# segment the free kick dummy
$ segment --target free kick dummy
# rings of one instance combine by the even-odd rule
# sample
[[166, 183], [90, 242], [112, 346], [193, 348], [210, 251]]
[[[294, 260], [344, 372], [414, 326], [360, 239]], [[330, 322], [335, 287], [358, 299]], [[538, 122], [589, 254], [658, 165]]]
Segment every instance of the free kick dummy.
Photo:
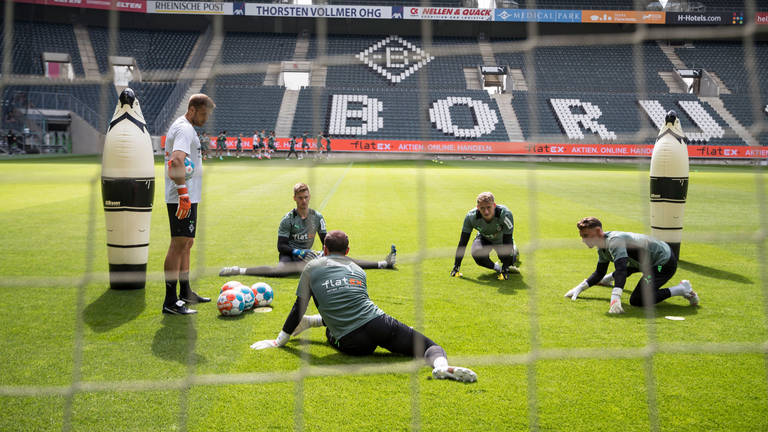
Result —
[[126, 88], [120, 95], [117, 107], [108, 128], [102, 162], [102, 195], [106, 221], [110, 287], [114, 289], [141, 289], [145, 288], [151, 221], [155, 184], [153, 151], [150, 137], [141, 110], [139, 102], [130, 88]]

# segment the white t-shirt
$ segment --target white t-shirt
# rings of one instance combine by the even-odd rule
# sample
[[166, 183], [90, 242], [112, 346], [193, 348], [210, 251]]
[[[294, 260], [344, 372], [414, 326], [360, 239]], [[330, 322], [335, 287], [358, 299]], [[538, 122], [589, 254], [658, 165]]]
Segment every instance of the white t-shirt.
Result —
[[201, 201], [202, 179], [202, 162], [200, 142], [192, 125], [183, 115], [175, 120], [168, 131], [165, 146], [166, 150], [165, 155], [165, 195], [166, 203], [174, 204], [178, 203], [178, 193], [176, 183], [168, 176], [167, 169], [167, 164], [170, 159], [172, 153], [177, 150], [185, 152], [193, 163], [195, 167], [194, 173], [192, 178], [186, 181], [191, 203], [198, 203]]

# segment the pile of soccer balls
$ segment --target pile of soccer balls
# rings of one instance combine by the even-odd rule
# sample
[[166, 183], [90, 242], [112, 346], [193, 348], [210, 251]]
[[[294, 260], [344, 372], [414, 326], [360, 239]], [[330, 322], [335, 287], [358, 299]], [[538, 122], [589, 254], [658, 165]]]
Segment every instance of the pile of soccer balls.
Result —
[[267, 284], [263, 282], [257, 282], [250, 287], [239, 282], [235, 281], [229, 281], [222, 286], [220, 294], [217, 301], [217, 307], [221, 314], [225, 316], [235, 316], [240, 314], [245, 310], [255, 307], [265, 307], [271, 305], [274, 296], [272, 288]]

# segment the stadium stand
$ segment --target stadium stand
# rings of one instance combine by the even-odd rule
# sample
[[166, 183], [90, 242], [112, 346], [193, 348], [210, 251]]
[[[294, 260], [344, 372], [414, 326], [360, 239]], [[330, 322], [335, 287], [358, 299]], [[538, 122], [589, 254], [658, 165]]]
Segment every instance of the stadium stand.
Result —
[[220, 58], [217, 63], [223, 66], [241, 64], [250, 64], [255, 66], [255, 72], [266, 73], [266, 64], [270, 62], [277, 62], [291, 60], [295, 50], [296, 40], [296, 34], [284, 34], [249, 32], [227, 32], [222, 46]]
[[[72, 24], [49, 23], [22, 21], [14, 21], [12, 52], [12, 73], [26, 75], [45, 75], [45, 67], [42, 60], [42, 52], [65, 53], [71, 54], [71, 62], [75, 76], [81, 77], [85, 75]], [[0, 46], [4, 46], [5, 24], [4, 19], [0, 24]], [[0, 69], [4, 59], [0, 58]]]
[[[752, 103], [752, 98], [754, 95], [728, 94], [723, 94], [719, 96], [726, 108], [738, 119], [740, 123], [748, 128], [754, 124], [754, 113]], [[761, 101], [760, 110], [763, 120], [768, 121], [768, 113], [765, 108], [768, 106], [768, 95], [759, 95], [759, 100]], [[768, 131], [765, 131], [756, 136], [761, 146], [768, 146]]]
[[[383, 86], [416, 87], [420, 85], [419, 76], [422, 70], [426, 70], [428, 78], [428, 88], [466, 88], [463, 68], [476, 67], [484, 63], [476, 39], [463, 37], [434, 37], [432, 49], [441, 55], [422, 51], [421, 36], [328, 35], [326, 53], [328, 60], [328, 70], [326, 80], [326, 87], [347, 86], [351, 85], [373, 87]], [[349, 58], [365, 52], [368, 48], [374, 48], [369, 54], [369, 60], [387, 70], [385, 59], [387, 48], [401, 49], [409, 64], [399, 63], [403, 66], [389, 68], [393, 75], [402, 76], [401, 80], [392, 80], [359, 59]], [[318, 58], [318, 48], [317, 39], [313, 36], [310, 41], [307, 56], [308, 61]], [[357, 64], [342, 64], [354, 59]]]
[[216, 107], [211, 116], [206, 128], [209, 135], [226, 130], [229, 136], [235, 136], [240, 133], [247, 137], [252, 136], [254, 130], [266, 129], [268, 131], [274, 130], [285, 89], [281, 86], [261, 86], [220, 84], [212, 88], [205, 84], [201, 92], [209, 95], [216, 101]]
[[[431, 140], [448, 141], [509, 141], [502, 119], [498, 115], [498, 106], [486, 91], [478, 90], [454, 89], [428, 89], [428, 108], [423, 110], [419, 106], [420, 90], [408, 87], [395, 88], [386, 86], [368, 87], [357, 87], [317, 88], [301, 88], [291, 135], [301, 135], [304, 131], [317, 132], [313, 127], [316, 114], [324, 132], [329, 133], [339, 138], [408, 140], [426, 138]], [[315, 112], [315, 106], [320, 106], [319, 111]], [[317, 92], [319, 100], [313, 99]]]
[[295, 51], [296, 35], [249, 32], [226, 32], [219, 57], [215, 63], [216, 76], [208, 80], [201, 92], [212, 95], [217, 105], [206, 128], [209, 133], [217, 133], [226, 130], [229, 136], [235, 136], [240, 133], [248, 137], [252, 136], [254, 130], [274, 131], [285, 90], [283, 86], [263, 86], [268, 64], [291, 60]]
[[148, 129], [151, 135], [162, 135], [167, 131], [161, 130], [156, 130], [154, 122], [163, 106], [164, 106], [168, 98], [175, 87], [175, 83], [157, 83], [135, 82], [130, 82], [128, 86], [133, 90], [141, 105], [142, 113], [147, 124]]
[[[632, 45], [599, 45], [583, 47], [548, 47], [536, 48], [534, 52], [537, 89], [551, 91], [600, 91], [637, 92], [636, 72]], [[645, 42], [642, 46], [646, 91], [664, 93], [670, 90], [657, 72], [674, 70], [674, 66], [655, 42]], [[533, 88], [522, 52], [510, 52], [509, 48], [521, 39], [511, 39], [493, 38], [491, 41], [498, 65], [506, 65], [513, 69], [521, 69], [525, 75], [529, 88]]]
[[[101, 97], [103, 86], [95, 82], [82, 81], [77, 84], [61, 83], [30, 85], [11, 85], [4, 88], [3, 95], [4, 105], [10, 101], [18, 108], [22, 109], [28, 106], [26, 102], [20, 100], [20, 94], [30, 103], [29, 107], [41, 109], [66, 110], [72, 111], [79, 115], [96, 129], [104, 133], [107, 120], [97, 114], [102, 112]], [[114, 86], [108, 85], [107, 91], [106, 113], [111, 113], [117, 103], [117, 95]]]
[[[650, 128], [650, 136], [640, 143], [654, 144], [659, 127], [654, 123], [640, 102], [641, 97], [634, 93], [562, 92], [542, 91], [535, 95], [522, 91], [514, 91], [512, 103], [526, 140], [556, 143], [592, 143], [637, 144], [632, 135], [637, 133], [644, 126]], [[673, 94], [655, 93], [647, 95], [647, 101], [657, 101], [655, 116], [663, 116], [668, 111], [674, 109], [678, 112], [682, 127], [690, 144], [705, 145], [724, 145], [728, 146], [747, 145], [744, 141], [731, 131], [726, 122], [707, 104], [698, 100], [694, 94]], [[536, 97], [538, 133], [534, 138], [532, 127], [532, 117], [529, 105], [531, 97]], [[564, 109], [554, 104], [558, 100], [564, 100], [570, 103], [565, 108], [565, 115], [558, 115], [558, 109]], [[605, 131], [616, 133], [616, 139], [606, 138]], [[700, 124], [694, 124], [693, 118], [700, 119]], [[579, 121], [578, 116], [584, 116], [584, 121]], [[605, 127], [601, 134], [599, 124]], [[568, 112], [577, 117], [570, 118]], [[583, 133], [583, 138], [578, 137], [579, 133]], [[584, 124], [588, 122], [589, 130]]]
[[[710, 72], [714, 72], [725, 84], [732, 93], [749, 93], [755, 90], [750, 88], [748, 76], [745, 72], [745, 50], [740, 41], [693, 41], [694, 48], [676, 47], [675, 52], [688, 68], [702, 68]], [[754, 47], [756, 68], [759, 82], [758, 93], [768, 93], [768, 42], [755, 42]]]
[[[151, 30], [120, 28], [118, 34], [117, 51], [116, 55], [134, 58], [143, 75], [147, 73], [150, 80], [159, 81], [172, 81], [178, 78], [178, 74], [183, 68], [200, 33], [196, 31]], [[102, 74], [107, 73], [109, 64], [108, 60], [109, 44], [109, 32], [108, 27], [88, 26], [88, 31], [91, 39], [99, 69]]]

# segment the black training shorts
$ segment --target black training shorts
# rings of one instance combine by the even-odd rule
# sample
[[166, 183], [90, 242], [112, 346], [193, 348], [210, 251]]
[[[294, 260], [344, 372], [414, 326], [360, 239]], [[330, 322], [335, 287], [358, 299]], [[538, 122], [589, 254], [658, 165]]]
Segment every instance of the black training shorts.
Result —
[[167, 204], [170, 226], [171, 237], [182, 237], [195, 238], [195, 234], [197, 229], [197, 203], [192, 203], [190, 213], [188, 217], [184, 219], [179, 219], [175, 216], [178, 209], [178, 203], [173, 204], [168, 202]]

